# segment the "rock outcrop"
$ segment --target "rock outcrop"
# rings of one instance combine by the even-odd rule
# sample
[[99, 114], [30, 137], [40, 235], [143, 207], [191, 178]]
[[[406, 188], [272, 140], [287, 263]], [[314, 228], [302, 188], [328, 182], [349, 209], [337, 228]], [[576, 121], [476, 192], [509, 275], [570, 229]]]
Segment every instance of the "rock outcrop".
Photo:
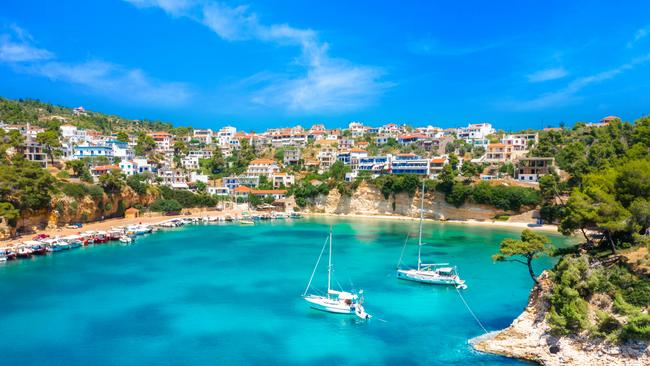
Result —
[[[415, 217], [419, 216], [420, 190], [416, 192], [414, 196], [410, 196], [406, 193], [401, 193], [385, 198], [379, 190], [363, 181], [351, 196], [341, 195], [337, 189], [331, 189], [328, 195], [317, 197], [308, 210], [313, 212], [333, 214], [368, 215], [390, 215]], [[425, 197], [425, 217], [440, 220], [492, 220], [496, 215], [507, 214], [512, 214], [512, 212], [504, 211], [488, 205], [466, 203], [458, 208], [446, 202], [442, 194], [435, 192], [426, 192]]]
[[140, 196], [129, 187], [124, 187], [121, 192], [114, 194], [104, 194], [100, 200], [95, 200], [87, 195], [79, 199], [63, 195], [53, 197], [50, 210], [41, 210], [22, 214], [15, 228], [7, 227], [0, 231], [0, 240], [10, 238], [17, 231], [30, 232], [36, 229], [49, 228], [54, 228], [71, 223], [96, 221], [106, 218], [120, 216], [124, 210], [137, 204], [145, 206], [152, 203], [157, 197], [148, 194]]
[[650, 365], [650, 350], [647, 343], [640, 342], [623, 345], [618, 345], [579, 336], [556, 336], [551, 333], [551, 329], [546, 320], [546, 316], [549, 306], [544, 296], [550, 292], [551, 283], [545, 272], [540, 278], [540, 285], [533, 289], [529, 298], [529, 302], [523, 313], [506, 329], [475, 338], [470, 342], [474, 348], [480, 351], [497, 354], [509, 357], [527, 360], [550, 366], [561, 365], [578, 365], [601, 366], [621, 365], [632, 366]]

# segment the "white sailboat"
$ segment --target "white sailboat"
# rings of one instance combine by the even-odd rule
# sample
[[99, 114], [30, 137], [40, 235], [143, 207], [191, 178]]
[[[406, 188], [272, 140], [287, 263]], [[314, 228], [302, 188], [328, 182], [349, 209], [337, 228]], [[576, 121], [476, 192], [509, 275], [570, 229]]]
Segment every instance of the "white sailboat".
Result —
[[[355, 315], [363, 319], [368, 319], [372, 316], [366, 313], [362, 305], [363, 299], [363, 289], [356, 293], [344, 291], [339, 291], [331, 289], [332, 259], [332, 232], [330, 228], [329, 238], [324, 244], [313, 271], [307, 286], [302, 296], [310, 305], [311, 308], [322, 311], [333, 313], [351, 315]], [[327, 279], [327, 291], [326, 296], [315, 294], [308, 294], [311, 287], [312, 281], [326, 246], [329, 243], [328, 274]]]
[[447, 263], [438, 263], [430, 264], [422, 263], [421, 256], [421, 250], [423, 245], [422, 240], [423, 213], [425, 185], [423, 180], [421, 196], [419, 231], [418, 248], [418, 255], [417, 268], [400, 268], [401, 258], [397, 268], [397, 278], [399, 279], [418, 282], [427, 284], [440, 285], [451, 285], [461, 289], [467, 288], [465, 281], [460, 278], [458, 274], [455, 266], [451, 266]]

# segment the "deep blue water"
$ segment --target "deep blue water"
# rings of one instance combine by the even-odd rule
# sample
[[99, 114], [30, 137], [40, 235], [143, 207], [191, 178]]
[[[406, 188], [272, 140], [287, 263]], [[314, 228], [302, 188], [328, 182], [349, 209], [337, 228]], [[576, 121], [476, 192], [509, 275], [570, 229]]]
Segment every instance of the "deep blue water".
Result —
[[[0, 365], [180, 365], [267, 364], [300, 365], [312, 364], [473, 365], [517, 364], [521, 362], [474, 352], [466, 341], [482, 333], [453, 288], [433, 287], [396, 280], [394, 270], [407, 232], [417, 234], [417, 223], [393, 221], [352, 219], [348, 220], [319, 218], [263, 223], [252, 226], [229, 224], [189, 226], [155, 233], [139, 239], [129, 248], [111, 244], [84, 248], [0, 265]], [[517, 263], [493, 263], [491, 258], [502, 238], [519, 236], [518, 230], [425, 223], [424, 240], [430, 245], [422, 250], [426, 261], [455, 263], [470, 287], [462, 293], [489, 331], [507, 326], [525, 306], [531, 283], [525, 267]], [[364, 288], [366, 295], [365, 309], [376, 317], [366, 323], [352, 318], [310, 310], [301, 296], [331, 223], [334, 229], [334, 264], [336, 281], [345, 287]], [[410, 239], [404, 262], [416, 263], [417, 238]], [[322, 264], [315, 280], [315, 286], [326, 286], [325, 268]], [[550, 259], [540, 259], [538, 269], [552, 265]], [[565, 243], [564, 237], [553, 236], [554, 243]]]

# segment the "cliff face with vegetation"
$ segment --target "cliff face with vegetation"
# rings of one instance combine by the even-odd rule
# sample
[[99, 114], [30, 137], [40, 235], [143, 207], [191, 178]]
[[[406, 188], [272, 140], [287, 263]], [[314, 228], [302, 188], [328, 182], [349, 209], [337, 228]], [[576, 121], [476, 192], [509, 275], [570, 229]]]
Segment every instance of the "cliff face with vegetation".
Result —
[[157, 197], [152, 194], [139, 195], [129, 187], [124, 187], [120, 192], [112, 194], [101, 192], [98, 196], [86, 195], [75, 197], [62, 194], [52, 197], [52, 206], [48, 209], [42, 209], [34, 211], [24, 212], [18, 220], [15, 228], [5, 227], [4, 231], [0, 231], [0, 239], [8, 239], [17, 231], [23, 231], [30, 232], [37, 228], [48, 227], [52, 228], [72, 223], [79, 223], [97, 221], [103, 218], [122, 216], [125, 209], [135, 206], [147, 206], [154, 202]]
[[[471, 342], [475, 349], [485, 352], [532, 361], [545, 365], [579, 365], [600, 366], [621, 365], [640, 366], [650, 364], [650, 350], [647, 342], [635, 341], [624, 343], [605, 342], [603, 338], [594, 338], [583, 334], [575, 335], [558, 335], [548, 320], [550, 305], [548, 299], [553, 290], [553, 283], [549, 278], [548, 273], [544, 273], [540, 278], [540, 285], [534, 288], [530, 295], [528, 305], [522, 314], [514, 320], [510, 326], [506, 329], [476, 338]], [[597, 312], [611, 312], [612, 304], [601, 296], [593, 296], [590, 300], [588, 305], [593, 318]]]
[[[364, 181], [349, 195], [342, 195], [338, 189], [331, 189], [327, 195], [320, 195], [307, 207], [308, 211], [317, 213], [340, 214], [373, 215], [394, 215], [414, 217], [419, 216], [420, 194], [419, 190], [412, 196], [405, 192], [391, 195], [387, 198], [382, 194], [378, 188], [368, 184]], [[512, 214], [512, 212], [497, 209], [493, 206], [470, 203], [466, 203], [459, 208], [446, 202], [443, 194], [436, 192], [429, 192], [425, 194], [424, 213], [425, 217], [440, 220], [465, 220], [469, 219], [482, 220], [492, 220], [496, 215]]]

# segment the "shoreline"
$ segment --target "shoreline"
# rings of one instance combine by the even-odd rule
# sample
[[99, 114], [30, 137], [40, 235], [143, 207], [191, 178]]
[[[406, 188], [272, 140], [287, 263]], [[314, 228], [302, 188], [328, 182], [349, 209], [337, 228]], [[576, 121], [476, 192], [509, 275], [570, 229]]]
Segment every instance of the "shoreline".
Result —
[[[476, 226], [499, 227], [517, 229], [528, 229], [547, 232], [559, 233], [557, 225], [539, 225], [531, 223], [521, 222], [497, 221], [484, 221], [472, 219], [466, 220], [440, 220], [425, 218], [423, 221], [444, 224], [454, 224]], [[376, 219], [382, 219], [402, 221], [419, 221], [418, 217], [405, 216], [401, 215], [347, 214], [322, 213], [312, 212], [302, 212], [303, 216], [326, 217], [353, 218]]]
[[[190, 218], [208, 216], [220, 217], [225, 216], [235, 216], [240, 215], [243, 211], [235, 209], [220, 211], [192, 210], [190, 214], [185, 214], [170, 216], [158, 213], [147, 213], [146, 215], [134, 218], [109, 218], [104, 220], [86, 223], [82, 228], [70, 228], [62, 227], [37, 230], [35, 232], [21, 235], [7, 240], [0, 241], [0, 246], [11, 246], [27, 240], [31, 240], [32, 237], [41, 234], [46, 234], [53, 237], [77, 234], [78, 232], [91, 230], [96, 231], [107, 231], [113, 227], [130, 225], [135, 224], [157, 224], [175, 218]], [[534, 230], [558, 233], [557, 225], [538, 225], [530, 223], [520, 222], [467, 220], [438, 220], [426, 218], [423, 221], [444, 224], [448, 224], [520, 229], [528, 228]], [[312, 212], [301, 212], [302, 215], [310, 217], [326, 217], [372, 219], [403, 221], [418, 221], [420, 218], [399, 215], [349, 214], [318, 213]], [[247, 211], [253, 213], [257, 211]]]
[[[115, 227], [132, 225], [137, 224], [143, 224], [156, 225], [173, 219], [188, 218], [198, 218], [206, 216], [214, 217], [237, 216], [241, 216], [243, 210], [234, 209], [221, 211], [195, 210], [188, 211], [191, 214], [166, 215], [159, 213], [148, 213], [142, 216], [133, 218], [123, 218], [125, 217], [112, 218], [86, 223], [80, 228], [68, 228], [64, 226], [55, 228], [48, 228], [37, 230], [31, 233], [27, 233], [7, 240], [0, 241], [0, 247], [12, 246], [31, 239], [35, 236], [41, 234], [46, 234], [52, 237], [60, 237], [77, 234], [86, 231], [107, 231]], [[252, 213], [257, 213], [257, 211], [245, 211]]]

